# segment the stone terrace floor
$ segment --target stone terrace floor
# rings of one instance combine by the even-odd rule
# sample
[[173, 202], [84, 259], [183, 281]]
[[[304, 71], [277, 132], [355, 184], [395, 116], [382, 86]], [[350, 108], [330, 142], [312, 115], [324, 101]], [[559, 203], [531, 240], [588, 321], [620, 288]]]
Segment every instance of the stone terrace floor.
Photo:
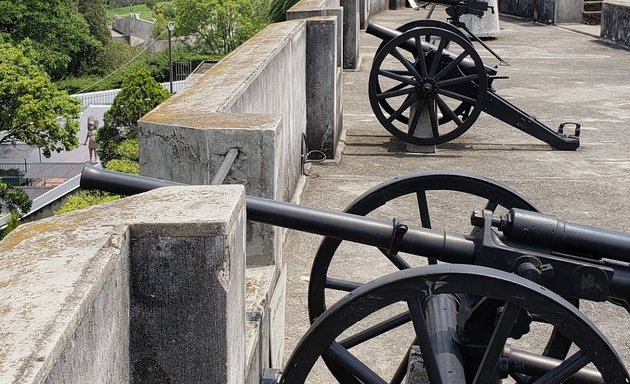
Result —
[[[302, 204], [330, 209], [341, 210], [362, 193], [377, 184], [391, 178], [413, 172], [441, 170], [470, 172], [500, 181], [526, 196], [539, 210], [572, 221], [630, 232], [630, 52], [600, 43], [593, 35], [597, 35], [597, 29], [575, 26], [557, 27], [502, 17], [500, 37], [486, 42], [512, 65], [498, 67], [499, 75], [510, 77], [506, 80], [496, 80], [493, 85], [498, 94], [554, 129], [563, 121], [582, 122], [581, 147], [576, 151], [559, 151], [483, 113], [472, 128], [453, 142], [440, 146], [435, 154], [423, 155], [406, 152], [404, 144], [390, 135], [377, 121], [369, 105], [367, 84], [372, 61], [380, 40], [362, 32], [360, 38], [360, 70], [344, 72], [344, 147], [341, 162], [311, 165]], [[286, 359], [308, 327], [306, 294], [311, 264], [322, 237], [291, 231], [283, 251], [288, 268], [286, 335]], [[630, 316], [623, 309], [607, 304], [586, 303], [581, 307], [612, 341], [626, 366], [630, 366]], [[389, 269], [365, 255], [370, 251], [361, 246], [344, 244], [343, 251], [335, 256], [341, 276], [367, 282]], [[397, 365], [410, 339], [401, 332], [391, 340], [384, 340], [355, 352], [377, 371], [391, 375], [391, 366]], [[433, 225], [456, 230], [458, 223], [468, 218], [471, 210], [457, 211], [457, 206], [467, 201], [466, 197], [437, 194], [428, 198], [433, 218], [441, 223]], [[406, 22], [424, 17], [423, 13], [408, 9], [381, 13], [370, 20], [394, 29]], [[381, 214], [386, 218], [403, 217], [417, 211], [413, 201], [406, 201]], [[320, 366], [313, 375], [311, 382], [334, 382]], [[498, 61], [477, 46], [486, 66], [494, 66]], [[540, 330], [528, 343], [536, 344], [546, 330]], [[437, 9], [434, 18], [440, 18]]]

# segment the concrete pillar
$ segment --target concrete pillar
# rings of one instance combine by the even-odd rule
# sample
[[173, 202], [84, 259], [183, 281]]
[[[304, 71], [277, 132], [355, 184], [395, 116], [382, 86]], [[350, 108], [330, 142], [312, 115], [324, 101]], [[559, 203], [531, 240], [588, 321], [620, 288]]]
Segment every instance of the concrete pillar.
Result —
[[494, 38], [498, 36], [500, 32], [499, 25], [499, 15], [498, 0], [485, 0], [494, 11], [493, 13], [489, 8], [481, 18], [475, 15], [462, 15], [460, 19], [472, 33], [478, 37], [490, 37]]
[[21, 225], [0, 243], [0, 302], [6, 303], [0, 312], [0, 344], [3, 348], [0, 363], [0, 383], [85, 384], [128, 384], [131, 377], [135, 383], [213, 383], [242, 384], [244, 380], [245, 261], [244, 248], [245, 195], [243, 186], [166, 187], [113, 202]]
[[339, 112], [341, 101], [337, 96], [337, 79], [336, 62], [337, 58], [336, 45], [336, 17], [320, 17], [307, 19], [306, 37], [307, 41], [306, 58], [306, 115], [307, 120], [306, 135], [308, 149], [322, 151], [328, 160], [334, 157], [340, 130], [337, 126], [337, 116]]
[[[225, 201], [224, 205], [218, 204], [213, 212], [207, 214], [220, 219], [212, 226], [189, 225], [162, 230], [159, 223], [134, 226], [131, 231], [130, 250], [130, 359], [132, 383], [244, 383], [245, 285], [245, 216], [243, 188], [239, 186], [216, 187], [215, 201]], [[229, 202], [239, 191], [242, 199], [237, 210]], [[177, 211], [165, 211], [165, 216]]]
[[[414, 137], [425, 138], [433, 137], [428, 107], [425, 102], [421, 110], [421, 114], [414, 133]], [[426, 146], [407, 143], [406, 148], [408, 152], [419, 153], [436, 153], [436, 145], [426, 145]], [[416, 112], [418, 103], [414, 103], [410, 108], [409, 129], [411, 129], [411, 123]], [[436, 108], [435, 104], [433, 107]]]
[[340, 4], [343, 8], [343, 37], [344, 41], [343, 50], [343, 69], [358, 69], [360, 64], [359, 47], [359, 31], [360, 27], [359, 14], [359, 0], [341, 0]]

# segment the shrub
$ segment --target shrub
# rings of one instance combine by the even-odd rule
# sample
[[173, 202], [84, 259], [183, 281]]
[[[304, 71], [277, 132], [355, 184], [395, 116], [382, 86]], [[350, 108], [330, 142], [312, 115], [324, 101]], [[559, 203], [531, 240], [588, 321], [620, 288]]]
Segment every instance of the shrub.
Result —
[[105, 168], [112, 171], [125, 173], [138, 175], [140, 172], [140, 167], [138, 163], [134, 161], [123, 159], [114, 159], [109, 161], [105, 164]]

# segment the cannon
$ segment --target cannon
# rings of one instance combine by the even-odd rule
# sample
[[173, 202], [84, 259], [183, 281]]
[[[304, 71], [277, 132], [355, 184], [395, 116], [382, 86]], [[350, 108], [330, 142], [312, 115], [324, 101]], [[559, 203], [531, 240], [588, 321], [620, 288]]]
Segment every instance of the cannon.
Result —
[[[294, 351], [282, 372], [266, 381], [284, 383], [304, 383], [316, 362], [321, 356], [336, 380], [342, 383], [398, 383], [405, 382], [456, 383], [497, 383], [509, 376], [515, 383], [629, 383], [630, 376], [611, 344], [597, 328], [578, 308], [579, 300], [609, 301], [630, 311], [630, 234], [568, 222], [539, 212], [529, 201], [506, 186], [483, 177], [457, 172], [427, 172], [404, 176], [382, 183], [363, 194], [343, 212], [335, 212], [255, 197], [247, 197], [246, 208], [250, 220], [326, 236], [314, 261], [309, 290], [309, 310], [312, 324]], [[377, 254], [399, 271], [387, 274], [377, 271], [364, 282], [349, 281], [349, 270], [339, 278], [329, 274], [330, 260], [336, 257], [339, 244], [346, 241], [368, 245], [377, 248]], [[467, 220], [470, 227], [459, 232], [436, 228], [436, 220], [429, 215], [429, 194], [434, 191], [450, 191], [468, 195], [479, 207]], [[82, 175], [81, 186], [129, 195], [164, 186], [181, 184], [161, 180], [115, 173], [87, 166]], [[355, 349], [393, 333], [406, 350], [394, 364], [388, 379], [360, 359]], [[406, 196], [418, 201], [419, 225], [367, 216], [382, 207]], [[552, 328], [543, 350], [535, 352], [511, 346], [508, 341], [526, 338], [539, 324]], [[410, 381], [410, 364], [424, 372], [422, 381]], [[412, 267], [411, 259], [428, 258], [440, 264]], [[343, 292], [338, 302], [327, 295], [327, 291]], [[421, 364], [413, 362], [416, 355], [421, 356]], [[406, 326], [409, 334], [397, 332]]]
[[[457, 138], [472, 126], [482, 111], [560, 150], [576, 150], [579, 146], [580, 124], [567, 122], [560, 125], [556, 132], [498, 95], [493, 87], [494, 79], [500, 79], [496, 70], [484, 65], [480, 56], [465, 33], [457, 27], [464, 25], [457, 21], [456, 25], [434, 20], [417, 20], [392, 30], [373, 23], [368, 24], [366, 32], [384, 40], [375, 56], [370, 73], [368, 90], [371, 107], [379, 122], [393, 135], [408, 143], [418, 145], [438, 145]], [[484, 8], [472, 4], [488, 4], [479, 2], [454, 1], [449, 8], [453, 17], [465, 12], [477, 14]], [[573, 133], [568, 133], [568, 127], [573, 127]]]

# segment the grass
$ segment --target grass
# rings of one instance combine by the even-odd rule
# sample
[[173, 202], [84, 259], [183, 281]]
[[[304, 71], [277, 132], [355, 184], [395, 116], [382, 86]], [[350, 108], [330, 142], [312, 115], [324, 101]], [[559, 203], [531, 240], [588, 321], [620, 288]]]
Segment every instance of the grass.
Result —
[[[127, 7], [115, 8], [107, 10], [107, 15], [110, 20], [114, 19], [117, 16], [122, 16], [122, 17], [126, 16], [130, 13], [136, 13], [140, 14], [140, 18], [146, 20], [151, 20], [153, 17], [153, 13], [147, 6], [143, 4], [129, 6]], [[160, 2], [163, 3], [169, 3], [168, 1], [166, 2]]]

